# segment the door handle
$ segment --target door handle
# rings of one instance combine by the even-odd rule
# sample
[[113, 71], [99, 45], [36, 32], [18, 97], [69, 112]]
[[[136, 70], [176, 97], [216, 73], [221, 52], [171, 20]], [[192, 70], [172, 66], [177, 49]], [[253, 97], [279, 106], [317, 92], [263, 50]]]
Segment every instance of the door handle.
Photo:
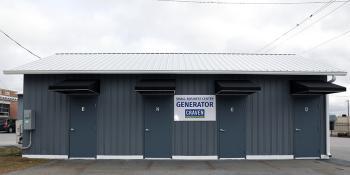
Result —
[[220, 132], [225, 132], [225, 130], [223, 129], [219, 129]]
[[151, 130], [147, 128], [146, 127], [145, 132], [149, 132]]
[[70, 128], [71, 133], [72, 132], [76, 130], [74, 128]]
[[299, 132], [299, 131], [303, 130], [299, 128], [295, 128], [295, 131]]

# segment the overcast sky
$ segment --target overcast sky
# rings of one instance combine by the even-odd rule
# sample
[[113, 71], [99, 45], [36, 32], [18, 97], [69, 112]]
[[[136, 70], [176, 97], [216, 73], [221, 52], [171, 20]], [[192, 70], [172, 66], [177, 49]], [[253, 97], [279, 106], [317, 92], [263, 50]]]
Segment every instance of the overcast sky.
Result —
[[[128, 0], [123, 1], [101, 0], [97, 1], [87, 0], [63, 0], [54, 2], [45, 0], [0, 0], [0, 28], [35, 53], [44, 58], [58, 52], [255, 52], [302, 21], [325, 4], [291, 5], [231, 5], [161, 2], [154, 0]], [[312, 50], [308, 50], [331, 38], [350, 30], [350, 3], [346, 4], [328, 16], [320, 19], [343, 4], [339, 2], [330, 5], [306, 21], [274, 45], [269, 53], [291, 53], [302, 54], [305, 58], [331, 65], [350, 72], [350, 33]], [[29, 54], [0, 33], [0, 87], [22, 91], [22, 75], [3, 75], [2, 70], [12, 68], [38, 59]], [[346, 113], [346, 101], [349, 97], [350, 92], [335, 94], [330, 97], [330, 111], [337, 114]], [[346, 77], [337, 77], [337, 83], [345, 86], [350, 90], [350, 78]], [[227, 0], [224, 2], [263, 2], [255, 0], [248, 1], [238, 0]], [[264, 2], [288, 2], [280, 0], [264, 0]], [[293, 2], [304, 2], [308, 0], [293, 0]]]

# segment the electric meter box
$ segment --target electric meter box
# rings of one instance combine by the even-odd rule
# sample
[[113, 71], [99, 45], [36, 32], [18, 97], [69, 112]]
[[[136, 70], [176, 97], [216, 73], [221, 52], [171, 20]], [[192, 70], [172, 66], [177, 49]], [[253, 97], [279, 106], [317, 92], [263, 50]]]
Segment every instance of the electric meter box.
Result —
[[24, 110], [23, 117], [23, 129], [26, 130], [34, 130], [35, 128], [35, 113], [31, 110]]

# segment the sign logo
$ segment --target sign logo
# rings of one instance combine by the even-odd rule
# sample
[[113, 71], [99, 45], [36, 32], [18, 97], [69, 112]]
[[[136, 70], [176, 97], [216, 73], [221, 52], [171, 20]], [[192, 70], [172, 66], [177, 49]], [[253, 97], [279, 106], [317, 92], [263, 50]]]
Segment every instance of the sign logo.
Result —
[[174, 121], [215, 121], [216, 119], [216, 102], [215, 95], [175, 95], [174, 98]]
[[205, 116], [205, 110], [203, 109], [185, 109], [185, 118], [204, 118]]

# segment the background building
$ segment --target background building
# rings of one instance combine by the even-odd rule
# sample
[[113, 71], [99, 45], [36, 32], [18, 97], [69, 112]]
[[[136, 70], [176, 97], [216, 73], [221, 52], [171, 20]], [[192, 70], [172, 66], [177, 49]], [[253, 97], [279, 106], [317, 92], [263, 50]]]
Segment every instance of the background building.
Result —
[[0, 131], [14, 132], [15, 130], [15, 121], [17, 117], [17, 95], [15, 91], [13, 91], [5, 89], [0, 89]]
[[5, 118], [16, 119], [17, 115], [17, 96], [16, 91], [9, 90], [0, 88], [0, 118]]

